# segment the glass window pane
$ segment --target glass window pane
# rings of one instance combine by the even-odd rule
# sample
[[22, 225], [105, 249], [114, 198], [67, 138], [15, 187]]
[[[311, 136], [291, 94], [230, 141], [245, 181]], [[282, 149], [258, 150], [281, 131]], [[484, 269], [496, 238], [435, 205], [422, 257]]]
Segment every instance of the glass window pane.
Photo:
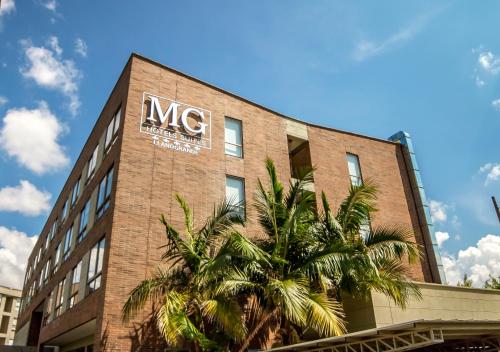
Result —
[[98, 256], [97, 261], [98, 259], [97, 268], [97, 273], [101, 272], [102, 270], [103, 261], [104, 255], [104, 251], [105, 241], [104, 239], [99, 242], [99, 247]]
[[97, 207], [98, 208], [103, 204], [105, 196], [106, 177], [104, 177], [101, 181], [99, 188], [98, 196]]
[[348, 153], [347, 156], [348, 165], [348, 169], [351, 180], [351, 184], [354, 185], [358, 186], [362, 184], [361, 173], [360, 171], [359, 160], [357, 156], [353, 154]]
[[241, 157], [242, 155], [242, 134], [241, 121], [226, 117], [225, 120], [225, 154]]
[[117, 131], [120, 125], [121, 119], [121, 107], [116, 114], [115, 117], [114, 132], [113, 130], [114, 135]]
[[242, 144], [241, 135], [241, 122], [237, 120], [229, 118], [225, 118], [225, 142], [227, 142], [233, 144], [240, 145]]
[[227, 177], [226, 180], [226, 199], [229, 203], [234, 204], [241, 204], [244, 200], [244, 183], [242, 179], [240, 179], [232, 177]]
[[227, 143], [225, 145], [225, 152], [228, 156], [229, 155], [240, 157], [242, 156], [242, 147], [240, 146], [235, 145]]
[[107, 177], [106, 192], [106, 197], [110, 195], [112, 187], [113, 175], [113, 167], [108, 173], [106, 179]]
[[91, 250], [90, 257], [88, 274], [88, 278], [90, 279], [94, 277], [96, 273], [96, 261], [98, 253], [98, 245], [95, 245]]
[[80, 185], [80, 177], [75, 184], [73, 188], [72, 197], [72, 204], [74, 204], [78, 198]]
[[107, 148], [109, 145], [111, 141], [113, 136], [114, 122], [114, 116], [108, 125], [106, 132], [105, 144], [105, 148]]

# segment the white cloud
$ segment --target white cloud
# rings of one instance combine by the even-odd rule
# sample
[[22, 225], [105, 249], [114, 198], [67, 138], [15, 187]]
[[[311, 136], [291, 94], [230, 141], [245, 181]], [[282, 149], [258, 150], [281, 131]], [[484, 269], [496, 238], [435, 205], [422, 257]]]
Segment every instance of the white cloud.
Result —
[[10, 157], [14, 157], [20, 165], [24, 166], [38, 174], [42, 174], [48, 172], [57, 170], [68, 165], [69, 160], [62, 147], [58, 142], [59, 137], [68, 130], [50, 111], [46, 103], [42, 102], [38, 108], [30, 110], [26, 108], [12, 109], [8, 110], [3, 119], [3, 125], [0, 131], [0, 148], [4, 150]]
[[491, 52], [483, 52], [479, 54], [478, 59], [479, 66], [485, 71], [494, 75], [500, 73], [500, 58], [499, 58]]
[[491, 183], [500, 179], [500, 164], [498, 163], [488, 163], [480, 167], [479, 172], [480, 173], [486, 173], [487, 175], [484, 184], [487, 185]]
[[436, 231], [435, 234], [436, 240], [439, 247], [442, 247], [442, 244], [450, 238], [449, 234], [448, 232], [444, 232]]
[[491, 103], [492, 106], [495, 110], [500, 111], [500, 99], [495, 99], [497, 100], [493, 100]]
[[77, 38], [75, 41], [75, 52], [83, 57], [87, 57], [88, 49], [88, 47], [84, 40], [80, 38]]
[[0, 96], [0, 106], [5, 105], [7, 102], [8, 104], [8, 99], [6, 97], [2, 96]]
[[0, 33], [3, 29], [3, 22], [2, 17], [5, 15], [15, 11], [15, 4], [14, 0], [0, 0]]
[[14, 0], [4, 0], [0, 1], [0, 16], [15, 11], [15, 4]]
[[484, 283], [488, 278], [490, 274], [494, 276], [500, 275], [500, 236], [489, 234], [480, 239], [476, 245], [459, 251], [458, 256], [447, 255], [443, 255], [442, 259], [448, 283], [454, 285], [463, 278], [463, 274], [467, 274], [473, 282], [474, 287], [482, 287]]
[[75, 116], [81, 104], [78, 95], [78, 84], [83, 74], [76, 68], [75, 63], [71, 60], [63, 60], [60, 56], [63, 50], [59, 47], [57, 37], [52, 37], [49, 41], [49, 48], [33, 46], [29, 41], [22, 41], [27, 62], [25, 67], [20, 68], [20, 72], [25, 78], [32, 79], [39, 85], [46, 88], [59, 91], [69, 98], [68, 106], [71, 113]]
[[56, 12], [57, 7], [57, 3], [56, 0], [49, 0], [44, 3], [43, 2], [43, 6], [47, 9], [51, 11]]
[[432, 221], [435, 222], [445, 222], [447, 219], [447, 211], [448, 207], [445, 203], [433, 200], [430, 200], [429, 203]]
[[29, 237], [26, 233], [0, 226], [0, 285], [21, 289], [23, 284], [27, 261], [32, 249], [36, 242], [37, 236]]
[[50, 38], [49, 36], [48, 44], [52, 49], [58, 56], [61, 56], [63, 51], [61, 47], [59, 45], [58, 38], [55, 36], [51, 36]]
[[41, 191], [28, 181], [24, 180], [21, 180], [19, 185], [14, 187], [8, 186], [0, 189], [0, 211], [18, 212], [24, 215], [31, 216], [37, 216], [50, 210], [50, 204], [51, 194], [46, 191]]
[[422, 31], [425, 26], [440, 10], [437, 10], [416, 18], [407, 26], [401, 29], [387, 38], [377, 42], [378, 41], [366, 40], [364, 39], [358, 42], [352, 55], [354, 60], [360, 62], [375, 56], [380, 55], [397, 47], [409, 41]]

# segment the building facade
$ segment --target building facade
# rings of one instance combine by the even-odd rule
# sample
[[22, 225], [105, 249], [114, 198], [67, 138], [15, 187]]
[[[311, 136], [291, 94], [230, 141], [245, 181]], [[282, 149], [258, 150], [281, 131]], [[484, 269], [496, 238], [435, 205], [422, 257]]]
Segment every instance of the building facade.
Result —
[[20, 307], [21, 299], [21, 290], [0, 286], [0, 346], [5, 345], [14, 345], [14, 337], [17, 325], [17, 319]]
[[[252, 201], [258, 178], [267, 179], [263, 161], [267, 156], [274, 160], [283, 181], [293, 178], [297, 168], [315, 166], [314, 191], [325, 191], [332, 205], [337, 205], [346, 195], [351, 184], [359, 184], [364, 179], [371, 179], [379, 186], [378, 211], [369, 221], [373, 224], [394, 224], [414, 229], [415, 240], [424, 250], [423, 258], [408, 269], [413, 280], [440, 284], [440, 261], [434, 246], [433, 233], [423, 192], [414, 154], [401, 139], [383, 140], [310, 124], [288, 117], [133, 53], [124, 68], [64, 186], [29, 258], [15, 343], [19, 345], [55, 348], [60, 351], [114, 351], [137, 350], [146, 338], [140, 322], [124, 324], [121, 319], [121, 309], [130, 291], [154, 270], [159, 261], [165, 241], [164, 230], [158, 219], [161, 213], [175, 226], [183, 226], [182, 214], [173, 197], [176, 192], [182, 194], [193, 208], [196, 220], [200, 221], [212, 212], [214, 204], [225, 197], [238, 201]], [[248, 220], [247, 233], [259, 234], [259, 229], [253, 207], [241, 207]]]

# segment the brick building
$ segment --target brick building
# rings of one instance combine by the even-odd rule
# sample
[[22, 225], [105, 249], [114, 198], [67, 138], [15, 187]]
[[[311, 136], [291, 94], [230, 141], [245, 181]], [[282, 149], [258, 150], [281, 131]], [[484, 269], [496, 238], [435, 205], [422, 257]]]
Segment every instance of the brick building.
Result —
[[[314, 190], [326, 192], [332, 205], [337, 205], [347, 193], [350, 183], [359, 183], [362, 178], [375, 180], [380, 190], [378, 204], [379, 210], [371, 220], [372, 224], [397, 224], [415, 229], [415, 240], [424, 250], [424, 257], [410, 268], [412, 278], [418, 282], [437, 283], [443, 282], [443, 275], [417, 164], [409, 135], [400, 132], [387, 141], [306, 123], [286, 116], [133, 53], [128, 61], [106, 103], [51, 212], [29, 259], [15, 344], [32, 346], [57, 346], [60, 351], [122, 351], [135, 349], [142, 341], [133, 325], [124, 325], [121, 320], [121, 308], [130, 290], [150, 274], [158, 262], [165, 239], [162, 225], [157, 219], [162, 212], [175, 226], [182, 226], [182, 215], [173, 198], [175, 192], [181, 193], [193, 207], [199, 221], [212, 211], [213, 204], [228, 194], [236, 200], [251, 200], [259, 177], [265, 179], [264, 158], [268, 156], [273, 159], [284, 181], [293, 176], [293, 170], [302, 166], [315, 166]], [[243, 210], [249, 220], [248, 233], [259, 232], [251, 206]]]
[[17, 322], [17, 318], [20, 306], [21, 296], [21, 291], [17, 289], [1, 286], [0, 287], [0, 346], [5, 345], [13, 345]]

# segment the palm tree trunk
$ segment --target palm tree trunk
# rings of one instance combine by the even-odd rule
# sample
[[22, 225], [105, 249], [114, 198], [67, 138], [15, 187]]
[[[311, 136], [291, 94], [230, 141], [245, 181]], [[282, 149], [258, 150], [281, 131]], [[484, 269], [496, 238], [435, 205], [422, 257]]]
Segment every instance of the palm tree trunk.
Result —
[[239, 352], [245, 352], [251, 342], [266, 323], [278, 312], [279, 308], [280, 307], [275, 307], [271, 312], [267, 313], [247, 336], [243, 343], [238, 351]]

